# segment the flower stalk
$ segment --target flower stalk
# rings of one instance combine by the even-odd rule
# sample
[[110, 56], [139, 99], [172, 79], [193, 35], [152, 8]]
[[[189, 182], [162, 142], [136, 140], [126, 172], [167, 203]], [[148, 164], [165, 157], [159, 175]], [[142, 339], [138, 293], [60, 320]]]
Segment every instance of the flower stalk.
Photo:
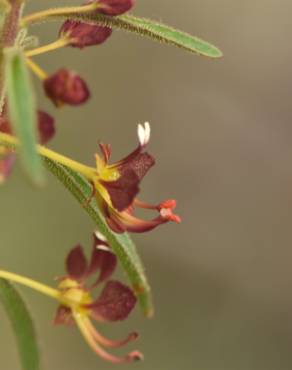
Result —
[[17, 274], [2, 270], [0, 270], [0, 278], [15, 282], [22, 285], [30, 288], [41, 293], [50, 297], [58, 300], [60, 298], [60, 294], [59, 291], [55, 289], [43, 284], [31, 279]]
[[22, 18], [21, 23], [21, 27], [25, 27], [33, 23], [45, 21], [48, 17], [49, 18], [56, 16], [62, 16], [76, 14], [81, 15], [79, 14], [89, 13], [99, 8], [99, 4], [97, 3], [92, 3], [90, 4], [81, 6], [71, 7], [65, 7], [55, 8], [49, 9], [31, 14], [26, 16]]
[[61, 38], [49, 44], [24, 52], [26, 57], [31, 57], [53, 51], [66, 46], [70, 43], [70, 40], [66, 38]]
[[41, 80], [43, 80], [47, 78], [47, 73], [37, 64], [31, 59], [30, 58], [26, 58], [26, 62], [28, 66], [35, 75]]
[[[45, 147], [41, 145], [37, 145], [37, 149], [39, 154], [54, 161], [66, 166], [80, 173], [85, 176], [88, 180], [92, 180], [96, 173], [95, 168], [84, 165], [67, 157]], [[0, 132], [0, 142], [5, 145], [5, 144], [11, 147], [15, 147], [19, 146], [19, 140], [11, 135]]]

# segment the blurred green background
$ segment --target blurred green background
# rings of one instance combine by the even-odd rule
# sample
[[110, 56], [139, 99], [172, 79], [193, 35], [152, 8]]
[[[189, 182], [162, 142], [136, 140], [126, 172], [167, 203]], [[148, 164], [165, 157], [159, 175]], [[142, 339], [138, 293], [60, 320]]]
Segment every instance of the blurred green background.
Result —
[[[45, 98], [37, 80], [39, 106], [56, 116], [58, 134], [50, 146], [81, 161], [92, 163], [99, 139], [113, 144], [115, 160], [132, 150], [136, 144], [136, 124], [148, 120], [152, 123], [152, 141], [149, 146], [158, 163], [143, 182], [143, 199], [154, 202], [173, 197], [178, 200], [178, 212], [184, 220], [180, 226], [168, 224], [150, 233], [133, 236], [145, 263], [153, 289], [156, 307], [155, 319], [145, 320], [137, 309], [126, 323], [101, 327], [104, 333], [117, 338], [134, 329], [141, 333], [141, 339], [130, 348], [141, 349], [145, 355], [145, 362], [120, 367], [144, 370], [288, 370], [292, 368], [291, 220], [292, 216], [292, 116], [291, 93], [292, 89], [291, 0], [190, 0], [146, 1], [138, 0], [135, 14], [158, 19], [215, 43], [225, 52], [222, 60], [210, 60], [122, 32], [115, 32], [106, 44], [81, 51], [68, 48], [35, 59], [50, 73], [63, 66], [75, 69], [88, 81], [92, 92], [92, 101], [80, 108], [65, 108], [58, 111]], [[17, 167], [11, 179], [1, 190], [1, 267], [53, 284], [52, 277], [62, 274], [64, 257], [69, 249], [79, 241], [89, 250], [94, 225], [68, 192], [48, 173], [46, 189], [42, 190], [33, 189]], [[74, 328], [54, 328], [51, 323], [56, 303], [27, 289], [20, 288], [34, 315], [41, 343], [44, 370], [112, 369], [112, 365], [103, 362], [92, 353]], [[18, 359], [13, 337], [1, 307], [1, 370], [19, 370]], [[31, 32], [41, 34], [42, 44], [54, 40], [59, 27], [58, 22], [32, 27]], [[73, 1], [30, 0], [27, 12], [60, 4], [72, 5]]]

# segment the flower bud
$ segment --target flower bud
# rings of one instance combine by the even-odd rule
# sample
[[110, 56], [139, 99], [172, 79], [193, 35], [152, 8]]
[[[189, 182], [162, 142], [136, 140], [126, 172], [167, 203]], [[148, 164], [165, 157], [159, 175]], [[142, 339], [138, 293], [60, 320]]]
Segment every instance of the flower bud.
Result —
[[46, 95], [51, 99], [56, 106], [62, 105], [63, 103], [71, 105], [78, 105], [83, 103], [87, 101], [90, 95], [88, 88], [84, 80], [79, 76], [73, 72], [64, 68], [59, 70], [54, 74], [45, 79], [43, 84]]
[[101, 44], [106, 41], [106, 39], [112, 34], [112, 29], [108, 27], [104, 27], [71, 20], [66, 20], [63, 24], [60, 30], [60, 37], [69, 39], [69, 45], [73, 47], [77, 47], [81, 49], [87, 46], [97, 45]]
[[111, 16], [114, 16], [122, 14], [130, 10], [135, 4], [135, 0], [101, 0], [95, 1], [97, 0], [92, 0], [87, 3], [92, 3], [96, 2], [98, 5], [98, 9], [96, 10], [100, 13]]
[[39, 140], [40, 144], [45, 144], [52, 139], [55, 134], [55, 126], [53, 117], [46, 113], [47, 112], [41, 111], [40, 110], [36, 113], [38, 113], [38, 128]]

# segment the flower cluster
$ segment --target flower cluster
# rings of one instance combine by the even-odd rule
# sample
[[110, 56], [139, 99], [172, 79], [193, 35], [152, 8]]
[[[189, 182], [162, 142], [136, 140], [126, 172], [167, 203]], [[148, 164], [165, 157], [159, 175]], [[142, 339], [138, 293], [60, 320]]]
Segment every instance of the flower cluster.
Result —
[[[180, 223], [180, 217], [176, 215], [172, 212], [176, 205], [175, 200], [170, 200], [164, 201], [156, 205], [151, 205], [141, 201], [137, 197], [140, 190], [140, 183], [148, 171], [155, 163], [154, 157], [145, 150], [150, 138], [150, 126], [148, 122], [143, 126], [138, 124], [138, 135], [139, 143], [137, 148], [126, 157], [115, 163], [109, 164], [111, 153], [111, 148], [109, 144], [100, 144], [100, 148], [102, 153], [102, 158], [96, 153], [96, 172], [93, 176], [92, 180], [97, 201], [103, 213], [108, 224], [114, 232], [120, 233], [125, 231], [136, 232], [143, 232], [151, 230], [156, 227], [169, 221]], [[134, 211], [137, 207], [145, 209], [154, 210], [158, 212], [158, 216], [151, 220], [147, 221], [134, 216]]]
[[[77, 74], [73, 71], [63, 68], [48, 76], [37, 64], [30, 59], [31, 57], [60, 47], [69, 46], [82, 49], [86, 47], [97, 45], [104, 43], [112, 33], [112, 29], [108, 27], [96, 25], [82, 21], [69, 20], [64, 22], [59, 31], [59, 39], [51, 44], [46, 46], [31, 50], [26, 53], [29, 67], [43, 80], [43, 85], [45, 93], [50, 100], [58, 107], [65, 104], [72, 105], [79, 105], [84, 103], [89, 99], [90, 95], [89, 89], [85, 81]], [[109, 16], [116, 16], [124, 13], [130, 10], [134, 6], [135, 0], [90, 0], [83, 5], [84, 9], [92, 9], [91, 14], [97, 13]]]
[[[98, 232], [93, 235], [93, 243], [90, 261], [86, 259], [82, 246], [78, 245], [70, 251], [65, 261], [66, 275], [58, 279], [59, 281], [57, 289], [52, 288], [28, 278], [12, 273], [6, 271], [0, 270], [0, 277], [14, 281], [29, 287], [39, 292], [57, 300], [59, 304], [54, 320], [54, 325], [76, 325], [79, 329], [86, 342], [95, 353], [105, 360], [116, 364], [142, 360], [144, 356], [138, 351], [133, 351], [122, 357], [116, 356], [108, 352], [103, 348], [119, 348], [138, 338], [138, 334], [135, 332], [130, 333], [127, 337], [121, 340], [111, 340], [103, 336], [96, 328], [92, 322], [93, 320], [99, 323], [113, 322], [125, 320], [134, 308], [136, 304], [136, 297], [130, 288], [119, 281], [110, 279], [117, 266], [117, 259], [115, 255], [111, 250], [105, 238]], [[95, 299], [92, 294], [95, 288], [103, 286], [98, 296]], [[98, 274], [90, 283], [88, 280]]]
[[[131, 288], [119, 281], [112, 278], [118, 263], [116, 256], [103, 236], [98, 233], [94, 233], [91, 257], [87, 260], [82, 246], [77, 245], [69, 253], [65, 262], [66, 274], [58, 279], [57, 288], [52, 288], [33, 280], [0, 269], [0, 277], [28, 286], [58, 301], [58, 306], [54, 319], [54, 325], [74, 325], [78, 327], [85, 340], [92, 350], [102, 358], [112, 363], [128, 363], [144, 358], [139, 351], [133, 351], [121, 357], [108, 353], [107, 348], [121, 347], [136, 339], [139, 335], [134, 331], [122, 340], [111, 340], [103, 336], [96, 327], [96, 323], [116, 322], [126, 319], [135, 307], [137, 299]], [[38, 137], [37, 151], [43, 156], [63, 165], [84, 176], [92, 186], [92, 193], [83, 206], [90, 207], [92, 199], [103, 215], [108, 226], [114, 233], [135, 232], [146, 232], [168, 222], [181, 223], [180, 217], [174, 213], [176, 201], [172, 199], [153, 204], [142, 201], [139, 197], [141, 182], [148, 172], [155, 164], [155, 157], [146, 150], [150, 140], [151, 129], [148, 122], [138, 125], [138, 144], [132, 152], [118, 161], [111, 163], [112, 150], [110, 144], [100, 143], [100, 154], [95, 154], [95, 166], [89, 167], [43, 146], [52, 139], [55, 133], [55, 121], [46, 111], [38, 110], [36, 114], [36, 130]], [[65, 105], [76, 106], [86, 103], [91, 96], [90, 90], [85, 80], [74, 71], [67, 68], [61, 68], [49, 75], [35, 62], [33, 57], [62, 47], [83, 48], [102, 44], [112, 35], [112, 29], [107, 25], [114, 24], [114, 18], [129, 11], [135, 4], [135, 0], [87, 0], [83, 5], [76, 7], [68, 7], [40, 12], [21, 18], [21, 1], [10, 1], [12, 22], [16, 22], [15, 28], [12, 43], [3, 47], [10, 47], [14, 43], [18, 45], [28, 67], [40, 78], [44, 92], [57, 109]], [[13, 126], [10, 121], [11, 112], [7, 113], [9, 107], [14, 105], [7, 101], [5, 89], [2, 85], [0, 101], [0, 136], [6, 146], [0, 145], [0, 183], [5, 181], [10, 174], [15, 160], [15, 148], [21, 143], [14, 137]], [[39, 20], [47, 16], [56, 16], [59, 10], [59, 15], [68, 15], [68, 19], [63, 23], [59, 31], [57, 40], [47, 45], [29, 49], [30, 44], [19, 29], [26, 26], [25, 22]], [[147, 220], [136, 216], [137, 208], [152, 211], [155, 215]], [[135, 292], [139, 290], [135, 285]], [[96, 288], [100, 293], [95, 293]]]
[[[60, 295], [59, 299], [60, 303], [54, 321], [57, 326], [61, 324], [68, 325], [77, 324], [84, 337], [90, 346], [98, 355], [104, 359], [114, 363], [130, 362], [134, 360], [142, 359], [141, 353], [137, 351], [132, 352], [124, 357], [117, 357], [112, 355], [105, 351], [102, 347], [115, 348], [123, 346], [138, 337], [137, 332], [130, 333], [125, 339], [118, 341], [112, 341], [102, 336], [93, 325], [90, 318], [98, 322], [112, 322], [125, 320], [133, 309], [136, 303], [136, 298], [130, 288], [118, 281], [114, 280], [109, 280], [115, 270], [117, 263], [116, 257], [110, 249], [108, 244], [100, 234], [94, 234], [94, 238], [91, 257], [88, 263], [86, 259], [82, 248], [79, 244], [69, 252], [66, 261], [66, 267], [67, 275], [61, 278], [59, 284], [58, 288]], [[94, 299], [90, 293], [97, 287], [104, 283], [105, 284], [98, 297]], [[93, 283], [86, 285], [87, 280], [97, 272], [100, 272]]]

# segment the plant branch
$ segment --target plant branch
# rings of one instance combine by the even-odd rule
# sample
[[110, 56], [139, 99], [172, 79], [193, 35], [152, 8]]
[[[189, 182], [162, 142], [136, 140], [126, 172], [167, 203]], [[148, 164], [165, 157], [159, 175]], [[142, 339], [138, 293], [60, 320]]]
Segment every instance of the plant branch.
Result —
[[25, 56], [30, 57], [42, 54], [67, 46], [70, 42], [70, 40], [66, 38], [61, 38], [51, 43], [25, 52]]
[[19, 27], [19, 21], [21, 17], [22, 13], [23, 7], [22, 1], [18, 0], [10, 0], [10, 6], [6, 14], [1, 32], [0, 41], [0, 115], [3, 109], [5, 97], [5, 87], [4, 64], [4, 48], [12, 47], [14, 44], [18, 33]]
[[[48, 158], [56, 162], [64, 165], [80, 173], [88, 179], [92, 181], [93, 178], [96, 174], [96, 169], [82, 164], [58, 153], [43, 146], [37, 144], [37, 150], [39, 154], [46, 158]], [[18, 139], [11, 135], [0, 132], [0, 140], [1, 144], [5, 144], [10, 147], [15, 148], [19, 146], [19, 142]]]
[[100, 5], [96, 3], [92, 3], [92, 4], [74, 7], [64, 7], [48, 9], [46, 10], [31, 14], [22, 18], [21, 25], [23, 27], [25, 27], [30, 24], [38, 22], [41, 22], [49, 18], [56, 16], [63, 16], [75, 14], [80, 14], [89, 13], [99, 8], [101, 6]]

